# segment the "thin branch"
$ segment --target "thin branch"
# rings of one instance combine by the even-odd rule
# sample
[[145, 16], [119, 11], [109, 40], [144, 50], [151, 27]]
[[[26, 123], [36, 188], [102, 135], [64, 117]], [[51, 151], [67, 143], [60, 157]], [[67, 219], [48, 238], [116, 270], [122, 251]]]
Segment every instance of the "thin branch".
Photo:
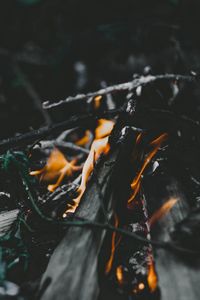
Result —
[[[13, 148], [18, 148], [22, 146], [27, 145], [37, 140], [40, 140], [46, 137], [51, 134], [56, 134], [64, 130], [72, 128], [78, 126], [85, 126], [89, 124], [95, 120], [96, 119], [107, 117], [107, 118], [115, 116], [121, 112], [121, 109], [114, 109], [116, 110], [105, 111], [97, 114], [91, 113], [80, 116], [74, 116], [65, 121], [49, 126], [46, 126], [36, 130], [31, 131], [27, 133], [11, 138], [6, 139], [2, 141], [0, 141], [0, 153], [2, 153]], [[141, 131], [140, 129], [137, 130]]]
[[112, 94], [121, 91], [133, 90], [139, 86], [145, 86], [149, 84], [153, 83], [157, 81], [170, 81], [174, 80], [179, 81], [179, 80], [191, 82], [196, 80], [196, 76], [191, 76], [175, 74], [163, 74], [165, 75], [160, 75], [152, 76], [154, 75], [143, 76], [136, 78], [132, 81], [107, 87], [94, 92], [91, 92], [87, 94], [79, 94], [75, 96], [71, 96], [63, 100], [54, 103], [50, 103], [49, 101], [44, 102], [43, 104], [43, 108], [46, 109], [51, 109], [60, 106], [64, 104], [70, 103], [75, 101], [86, 100], [90, 98], [93, 98], [97, 96], [101, 96], [109, 94]]

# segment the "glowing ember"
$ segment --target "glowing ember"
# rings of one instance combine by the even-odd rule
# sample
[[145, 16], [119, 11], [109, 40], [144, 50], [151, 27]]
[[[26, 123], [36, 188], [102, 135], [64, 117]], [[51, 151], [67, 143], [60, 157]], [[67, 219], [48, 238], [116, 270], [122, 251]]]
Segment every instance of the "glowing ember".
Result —
[[[131, 184], [131, 188], [133, 191], [132, 195], [131, 196], [128, 200], [128, 204], [130, 204], [135, 198], [139, 190], [143, 173], [147, 166], [151, 160], [155, 155], [160, 147], [163, 141], [165, 141], [167, 137], [167, 134], [163, 134], [157, 138], [150, 143], [150, 145], [154, 147], [150, 152], [145, 159], [145, 160], [141, 169], [137, 175], [133, 180]], [[141, 138], [141, 134], [140, 133], [136, 140], [137, 144], [139, 142]]]
[[54, 191], [57, 186], [61, 183], [65, 176], [71, 177], [72, 176], [74, 172], [78, 171], [82, 168], [80, 166], [76, 166], [76, 161], [75, 159], [70, 162], [64, 156], [56, 147], [51, 153], [44, 168], [40, 170], [30, 172], [30, 175], [40, 175], [40, 180], [47, 181], [47, 182], [52, 181], [57, 179], [56, 183], [48, 185], [48, 190], [50, 191]]
[[149, 268], [147, 280], [149, 287], [150, 291], [153, 292], [156, 290], [158, 281], [154, 266], [152, 259], [151, 262], [149, 266]]
[[171, 198], [161, 206], [151, 217], [149, 221], [149, 225], [151, 226], [157, 221], [163, 217], [163, 216], [167, 214], [176, 203], [179, 200], [175, 198]]
[[123, 270], [121, 265], [119, 265], [116, 269], [116, 276], [119, 284], [123, 284]]
[[[115, 249], [117, 245], [116, 240], [116, 232], [113, 232], [112, 236], [111, 247], [111, 252], [110, 257], [106, 265], [105, 272], [107, 274], [109, 273], [112, 267], [114, 257]], [[119, 221], [116, 215], [115, 216], [115, 227], [118, 227]], [[118, 241], [119, 243], [119, 240]]]
[[140, 291], [144, 289], [145, 287], [144, 283], [139, 283], [138, 288]]
[[94, 162], [96, 162], [102, 153], [106, 155], [109, 152], [110, 148], [110, 146], [108, 142], [108, 137], [111, 132], [114, 125], [114, 122], [109, 120], [100, 119], [98, 123], [99, 123], [98, 127], [96, 128], [95, 135], [95, 139], [92, 144], [91, 147], [90, 152], [84, 164], [82, 172], [82, 177], [80, 186], [78, 190], [79, 194], [78, 198], [73, 199], [74, 203], [74, 205], [70, 208], [68, 208], [63, 216], [64, 217], [69, 213], [73, 213], [76, 209], [80, 202], [81, 198], [85, 191], [87, 182], [94, 168]]

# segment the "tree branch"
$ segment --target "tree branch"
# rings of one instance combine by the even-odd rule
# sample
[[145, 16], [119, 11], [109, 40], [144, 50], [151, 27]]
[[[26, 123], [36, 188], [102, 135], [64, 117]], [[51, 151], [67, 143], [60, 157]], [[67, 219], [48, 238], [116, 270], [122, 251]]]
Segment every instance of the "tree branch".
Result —
[[107, 87], [94, 92], [91, 92], [87, 94], [79, 94], [75, 96], [71, 96], [63, 100], [54, 103], [50, 103], [50, 101], [47, 101], [43, 103], [43, 108], [46, 109], [50, 109], [66, 104], [76, 101], [85, 100], [96, 97], [97, 96], [102, 96], [108, 94], [112, 94], [121, 91], [125, 91], [134, 89], [138, 87], [139, 86], [145, 86], [152, 83], [159, 81], [169, 81], [174, 80], [179, 81], [179, 80], [191, 82], [196, 80], [196, 76], [191, 76], [175, 74], [163, 74], [165, 75], [160, 75], [152, 76], [154, 75], [143, 76], [136, 78], [132, 81]]

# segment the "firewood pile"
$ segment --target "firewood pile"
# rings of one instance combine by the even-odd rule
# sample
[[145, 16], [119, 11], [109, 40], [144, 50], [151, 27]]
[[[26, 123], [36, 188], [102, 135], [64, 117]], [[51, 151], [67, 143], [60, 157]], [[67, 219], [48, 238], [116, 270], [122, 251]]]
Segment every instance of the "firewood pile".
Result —
[[[200, 183], [199, 168], [200, 125], [198, 120], [191, 118], [192, 114], [183, 112], [181, 100], [187, 89], [199, 89], [198, 74], [192, 73], [188, 75], [169, 74], [159, 75], [134, 75], [132, 81], [111, 86], [107, 86], [95, 92], [73, 96], [57, 102], [43, 102], [43, 110], [54, 117], [60, 111], [69, 109], [74, 112], [70, 117], [41, 128], [0, 141], [0, 163], [1, 183], [0, 189], [1, 211], [0, 215], [1, 267], [0, 274], [1, 280], [0, 293], [1, 299], [40, 299], [44, 300], [63, 299], [83, 300], [120, 299], [198, 299], [200, 294], [198, 286], [200, 245], [199, 240], [200, 215], [199, 208]], [[149, 104], [148, 95], [157, 90], [162, 96], [159, 103], [151, 99]], [[188, 111], [193, 113], [198, 108], [188, 100]]]

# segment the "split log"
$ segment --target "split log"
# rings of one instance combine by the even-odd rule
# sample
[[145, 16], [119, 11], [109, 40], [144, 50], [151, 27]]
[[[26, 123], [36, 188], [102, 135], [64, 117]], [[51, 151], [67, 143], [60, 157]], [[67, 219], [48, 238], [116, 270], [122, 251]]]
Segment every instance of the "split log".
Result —
[[[190, 254], [184, 255], [178, 252], [177, 253], [165, 250], [166, 249], [154, 249], [154, 256], [160, 291], [162, 300], [169, 300], [167, 299], [176, 300], [180, 299], [183, 300], [195, 300], [200, 298], [199, 280], [200, 270], [200, 262], [197, 256]], [[176, 199], [177, 201], [168, 213], [159, 219], [152, 227], [152, 235], [154, 239], [165, 241], [167, 242], [172, 240], [172, 233], [177, 225], [185, 218], [190, 210], [185, 194], [183, 193], [179, 182], [175, 179], [169, 180], [160, 180], [159, 189], [154, 193], [150, 187], [149, 191], [148, 200], [149, 207], [161, 206], [164, 203], [169, 199]], [[158, 187], [158, 181], [156, 185]]]
[[[51, 258], [48, 266], [42, 278], [39, 298], [43, 300], [67, 299], [70, 300], [93, 300], [97, 299], [99, 293], [98, 272], [98, 257], [106, 232], [99, 229], [89, 228], [72, 227], [68, 229], [65, 237], [56, 249]], [[105, 161], [101, 161], [91, 179], [89, 183], [76, 213], [77, 217], [99, 222], [103, 221], [104, 216], [102, 206], [103, 203], [107, 211], [112, 211], [111, 208], [114, 204], [113, 194], [114, 186], [113, 181], [115, 176], [122, 177], [122, 173], [118, 171], [112, 170], [113, 166], [119, 165], [126, 178], [126, 169], [128, 162], [127, 156], [131, 154], [130, 140], [133, 147], [135, 134], [130, 128], [129, 133], [121, 141], [122, 148], [118, 146], [116, 150], [112, 151]], [[111, 214], [106, 214], [110, 220]], [[122, 137], [126, 131], [122, 130]]]

